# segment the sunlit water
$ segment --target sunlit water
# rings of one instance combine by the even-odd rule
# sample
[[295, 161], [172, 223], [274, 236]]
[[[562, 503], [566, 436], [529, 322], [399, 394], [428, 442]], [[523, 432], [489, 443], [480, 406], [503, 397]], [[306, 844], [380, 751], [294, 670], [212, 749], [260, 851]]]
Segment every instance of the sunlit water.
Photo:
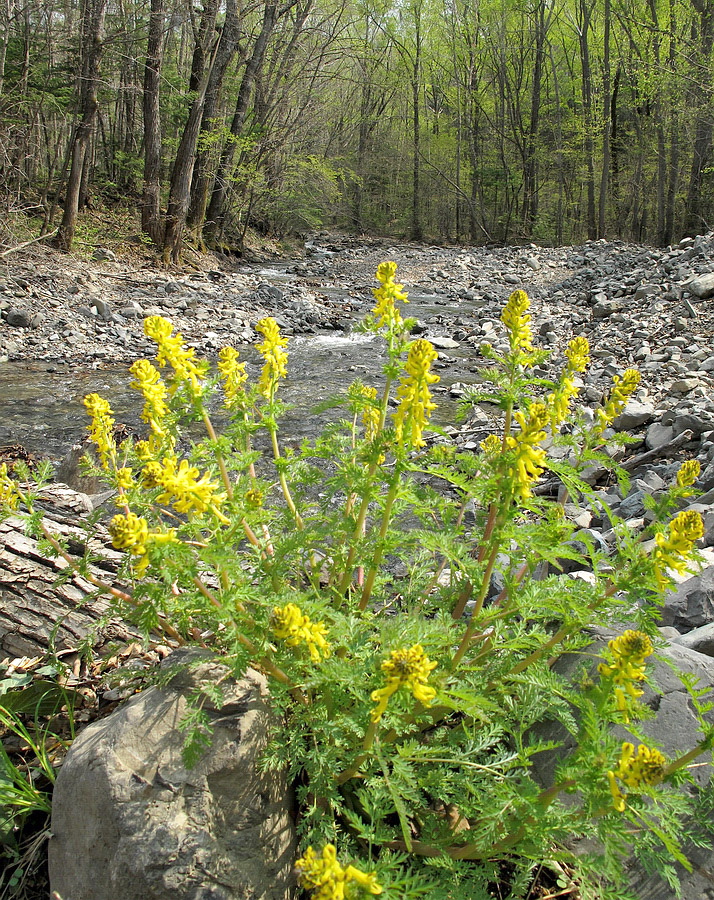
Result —
[[[81, 400], [86, 394], [96, 392], [110, 401], [117, 420], [140, 430], [139, 415], [142, 402], [129, 385], [128, 363], [113, 368], [85, 369], [76, 364], [43, 362], [0, 362], [0, 445], [19, 443], [34, 454], [57, 461], [86, 433], [87, 418]], [[292, 407], [282, 422], [282, 433], [294, 440], [315, 437], [325, 422], [340, 414], [330, 409], [318, 413], [314, 410], [343, 392], [351, 382], [358, 378], [365, 383], [379, 388], [383, 383], [382, 367], [385, 361], [383, 343], [372, 335], [329, 333], [291, 337], [289, 345], [289, 375], [281, 390], [281, 397]], [[455, 364], [440, 372], [445, 387], [456, 381], [469, 381], [470, 348], [450, 352]], [[443, 303], [431, 297], [420, 297], [410, 305], [409, 313], [422, 318], [445, 311]], [[454, 419], [455, 405], [445, 393], [436, 396], [439, 407], [433, 419], [442, 425]], [[257, 378], [262, 364], [254, 346], [241, 350], [241, 357], [247, 361], [249, 377]]]

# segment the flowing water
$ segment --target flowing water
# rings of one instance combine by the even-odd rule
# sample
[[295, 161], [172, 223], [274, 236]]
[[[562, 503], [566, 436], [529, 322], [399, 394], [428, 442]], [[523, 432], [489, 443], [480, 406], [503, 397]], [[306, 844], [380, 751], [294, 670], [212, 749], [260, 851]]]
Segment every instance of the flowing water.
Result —
[[[129, 388], [128, 362], [117, 367], [84, 368], [59, 362], [0, 362], [0, 445], [19, 443], [34, 454], [57, 462], [86, 432], [87, 418], [81, 400], [86, 394], [96, 392], [110, 401], [116, 420], [140, 429], [139, 417], [141, 402], [136, 392]], [[293, 407], [280, 424], [283, 435], [297, 440], [318, 435], [321, 426], [334, 412], [315, 413], [315, 409], [339, 394], [356, 378], [378, 388], [383, 382], [382, 367], [385, 361], [382, 342], [371, 335], [328, 332], [320, 334], [291, 337], [289, 341], [289, 377], [281, 389], [281, 397]], [[454, 364], [440, 370], [443, 386], [447, 388], [455, 381], [468, 382], [474, 379], [469, 373], [471, 349], [466, 346], [448, 353]], [[427, 295], [411, 294], [409, 314], [423, 320], [433, 315], [444, 314], [446, 301]], [[433, 420], [445, 425], [454, 419], [455, 405], [446, 392], [436, 395], [438, 408]], [[241, 349], [241, 358], [246, 360], [249, 376], [253, 379], [260, 373], [261, 361], [255, 347]], [[265, 269], [261, 274], [279, 282], [282, 272]], [[459, 305], [459, 313], [468, 312]]]

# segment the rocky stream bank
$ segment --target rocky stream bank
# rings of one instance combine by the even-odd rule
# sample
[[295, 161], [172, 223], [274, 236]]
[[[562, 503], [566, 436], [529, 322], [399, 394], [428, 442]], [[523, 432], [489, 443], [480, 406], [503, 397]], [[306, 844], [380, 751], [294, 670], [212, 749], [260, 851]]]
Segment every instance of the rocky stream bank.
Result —
[[[700, 459], [699, 496], [690, 504], [705, 517], [702, 571], [682, 578], [666, 599], [661, 631], [669, 646], [666, 656], [714, 688], [714, 298], [714, 234], [686, 240], [665, 250], [605, 241], [567, 248], [437, 248], [335, 239], [323, 234], [307, 244], [304, 258], [182, 273], [135, 268], [104, 250], [87, 264], [39, 248], [7, 258], [0, 279], [0, 443], [27, 444], [37, 454], [48, 444], [48, 433], [23, 429], [23, 423], [47, 410], [46, 376], [56, 377], [55, 386], [81, 381], [82, 393], [99, 389], [108, 372], [119, 371], [125, 381], [127, 363], [152, 352], [141, 328], [146, 315], [167, 315], [199, 354], [212, 356], [227, 343], [245, 351], [250, 362], [257, 320], [271, 314], [300, 348], [297, 392], [312, 404], [324, 378], [309, 367], [319, 357], [324, 373], [344, 367], [346, 380], [379, 378], [379, 357], [349, 334], [372, 304], [373, 274], [379, 261], [394, 258], [411, 301], [408, 311], [418, 319], [416, 329], [439, 349], [437, 395], [447, 411], [440, 438], [469, 449], [498, 427], [495, 410], [478, 407], [463, 426], [452, 421], [453, 402], [479, 377], [480, 347], [485, 340], [497, 348], [506, 338], [499, 317], [504, 301], [516, 287], [528, 291], [537, 343], [555, 352], [536, 373], [547, 379], [558, 370], [567, 340], [580, 333], [588, 337], [594, 362], [583, 378], [580, 400], [583, 407], [600, 402], [614, 375], [632, 366], [642, 371], [642, 386], [615, 425], [637, 439], [627, 447], [625, 462], [633, 479], [626, 494], [607, 478], [593, 479], [599, 498], [637, 534], [647, 522], [646, 495], [663, 490], [684, 458]], [[4, 610], [23, 609], [0, 620], [0, 648], [10, 656], [42, 649], [54, 629], [60, 650], [77, 646], [88, 631], [77, 612], [82, 585], [68, 584], [60, 601], [66, 617], [57, 629], [42, 600], [53, 579], [52, 565], [15, 532], [0, 531], [0, 604]], [[126, 829], [126, 863], [137, 845], [157, 847], [156, 838], [135, 830], [146, 806], [166, 806], [165, 824], [174, 816], [172, 796], [180, 806], [196, 785], [183, 773], [167, 783], [142, 771], [141, 797], [132, 795], [126, 821], [119, 824], [105, 811], [100, 853], [108, 854], [117, 828]], [[663, 691], [648, 700], [659, 715], [647, 726], [668, 755], [695, 744], [695, 718], [685, 692], [663, 663], [657, 673]], [[101, 893], [93, 874], [104, 866], [88, 855], [94, 834], [80, 828], [73, 843], [71, 807], [67, 821], [54, 823], [63, 858], [55, 857], [55, 872], [71, 864], [76, 884], [87, 883], [86, 900], [127, 894], [119, 870]], [[175, 854], [172, 842], [164, 870], [153, 854], [157, 888], [137, 887], [137, 897], [205, 896], [179, 890], [184, 865], [194, 863]], [[714, 856], [697, 850], [695, 872], [683, 875], [685, 900], [710, 900], [714, 895]], [[572, 502], [565, 509], [587, 540], [607, 549], [611, 537], [609, 522]], [[641, 900], [665, 900], [672, 891], [639, 873], [632, 873]], [[225, 863], [217, 850], [204, 847], [197, 876]], [[64, 785], [71, 798], [87, 780], [82, 767], [74, 769], [75, 787]], [[200, 794], [208, 821], [216, 816], [210, 791]], [[127, 751], [119, 779], [134, 779], [126, 761], [135, 750]], [[703, 766], [696, 772], [699, 783], [707, 782], [711, 768]], [[38, 381], [39, 402], [26, 392], [33, 379]], [[144, 712], [137, 719], [137, 740], [142, 740]], [[243, 896], [224, 887], [214, 897]], [[72, 513], [91, 508], [91, 499], [82, 500]], [[122, 741], [127, 740], [126, 712], [120, 722]], [[155, 761], [159, 775], [170, 764]], [[74, 870], [86, 861], [86, 874]]]

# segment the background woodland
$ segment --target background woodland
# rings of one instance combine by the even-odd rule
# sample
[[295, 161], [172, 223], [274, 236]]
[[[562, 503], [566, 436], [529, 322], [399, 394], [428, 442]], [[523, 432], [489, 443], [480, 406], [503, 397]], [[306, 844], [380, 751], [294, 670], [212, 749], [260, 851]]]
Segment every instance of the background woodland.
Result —
[[37, 218], [59, 248], [70, 249], [85, 206], [123, 205], [141, 211], [142, 233], [172, 260], [178, 260], [183, 242], [239, 249], [248, 226], [277, 236], [324, 227], [434, 241], [572, 243], [605, 236], [666, 245], [683, 234], [707, 231], [714, 216], [714, 180], [712, 167], [714, 0], [202, 0], [0, 0], [0, 197], [6, 215], [18, 212]]

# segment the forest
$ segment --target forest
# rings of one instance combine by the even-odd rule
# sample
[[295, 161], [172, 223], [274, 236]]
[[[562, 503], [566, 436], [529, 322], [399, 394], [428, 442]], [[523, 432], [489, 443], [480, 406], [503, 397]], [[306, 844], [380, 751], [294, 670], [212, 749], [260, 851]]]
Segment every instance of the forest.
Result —
[[30, 216], [59, 249], [70, 250], [84, 207], [126, 206], [141, 216], [141, 234], [171, 261], [178, 261], [183, 245], [240, 250], [247, 228], [278, 236], [327, 228], [437, 242], [564, 244], [606, 237], [666, 246], [677, 237], [707, 231], [714, 214], [712, 151], [714, 0], [0, 0], [0, 197], [5, 213]]

